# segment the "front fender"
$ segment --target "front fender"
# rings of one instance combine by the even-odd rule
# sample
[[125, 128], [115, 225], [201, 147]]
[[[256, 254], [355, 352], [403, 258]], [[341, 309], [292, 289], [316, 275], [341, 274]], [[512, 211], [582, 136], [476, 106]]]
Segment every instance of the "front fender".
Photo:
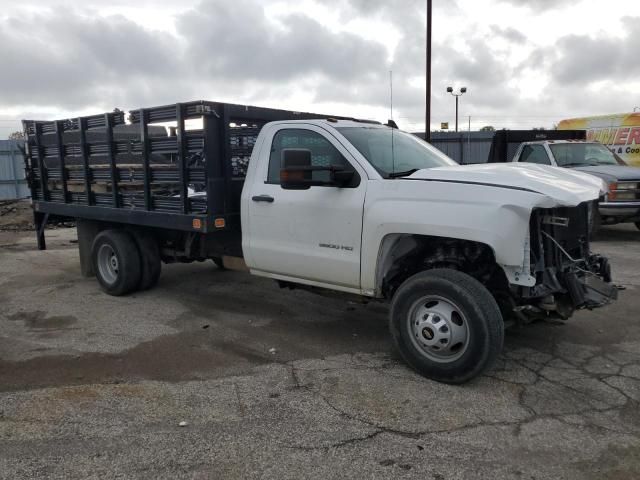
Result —
[[384, 258], [385, 240], [400, 234], [420, 235], [467, 240], [485, 244], [493, 250], [496, 262], [502, 267], [509, 282], [516, 285], [531, 286], [535, 284], [535, 278], [530, 275], [529, 223], [533, 208], [549, 208], [556, 205], [552, 198], [533, 192], [520, 191], [476, 185], [462, 185], [433, 182], [371, 182], [379, 184], [370, 188], [364, 210], [361, 281], [363, 293], [376, 296], [380, 287], [377, 275], [379, 261], [390, 261]]

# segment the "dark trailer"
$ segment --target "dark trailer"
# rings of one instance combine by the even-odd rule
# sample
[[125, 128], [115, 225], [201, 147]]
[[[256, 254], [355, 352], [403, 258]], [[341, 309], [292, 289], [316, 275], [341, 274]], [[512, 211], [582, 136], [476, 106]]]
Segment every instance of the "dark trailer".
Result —
[[25, 157], [27, 177], [32, 196], [38, 248], [46, 249], [44, 229], [50, 215], [77, 220], [82, 274], [94, 274], [90, 263], [91, 243], [100, 230], [126, 225], [131, 232], [140, 226], [140, 238], [152, 234], [160, 245], [162, 260], [166, 262], [213, 259], [218, 263], [223, 255], [241, 257], [240, 197], [252, 150], [261, 128], [270, 121], [333, 118], [341, 117], [205, 101], [195, 101], [132, 111], [126, 119], [123, 111], [57, 121], [23, 121], [26, 142]]
[[521, 143], [526, 142], [549, 140], [586, 140], [586, 130], [500, 130], [495, 132], [487, 162], [492, 163], [510, 162], [513, 158], [517, 150]]

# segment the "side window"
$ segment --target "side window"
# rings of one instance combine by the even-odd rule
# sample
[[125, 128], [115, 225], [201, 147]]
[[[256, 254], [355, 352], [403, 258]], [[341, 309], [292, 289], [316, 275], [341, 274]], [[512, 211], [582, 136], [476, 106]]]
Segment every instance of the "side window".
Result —
[[[311, 151], [311, 158], [312, 166], [342, 166], [349, 170], [353, 170], [353, 168], [337, 149], [323, 136], [313, 131], [300, 129], [284, 129], [277, 132], [273, 140], [270, 157], [267, 183], [280, 184], [280, 173], [282, 158], [282, 151], [285, 149], [294, 148], [307, 149]], [[323, 181], [330, 181], [330, 173], [326, 171], [317, 171], [312, 174], [314, 180]]]
[[546, 151], [542, 145], [526, 145], [523, 149], [519, 161], [522, 162], [535, 163], [540, 164], [551, 165], [551, 162], [546, 152]]

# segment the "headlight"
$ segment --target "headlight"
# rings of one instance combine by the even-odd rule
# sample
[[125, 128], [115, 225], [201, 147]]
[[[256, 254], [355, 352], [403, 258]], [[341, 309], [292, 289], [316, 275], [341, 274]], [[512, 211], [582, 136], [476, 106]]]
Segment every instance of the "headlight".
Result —
[[611, 201], [632, 201], [637, 199], [638, 187], [638, 183], [634, 182], [616, 182], [609, 184], [609, 188], [608, 199]]

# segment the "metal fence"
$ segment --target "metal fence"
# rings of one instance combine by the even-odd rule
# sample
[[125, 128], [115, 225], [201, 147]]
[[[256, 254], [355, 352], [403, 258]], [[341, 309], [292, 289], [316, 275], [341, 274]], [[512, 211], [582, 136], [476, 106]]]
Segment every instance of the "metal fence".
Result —
[[[494, 132], [432, 132], [431, 137], [431, 144], [435, 147], [460, 164], [483, 163], [487, 162], [492, 142], [494, 136]], [[417, 136], [424, 138], [424, 133], [416, 133]]]
[[4, 200], [22, 198], [28, 198], [30, 194], [25, 178], [25, 173], [24, 162], [21, 150], [22, 142], [13, 140], [0, 140], [0, 200]]

